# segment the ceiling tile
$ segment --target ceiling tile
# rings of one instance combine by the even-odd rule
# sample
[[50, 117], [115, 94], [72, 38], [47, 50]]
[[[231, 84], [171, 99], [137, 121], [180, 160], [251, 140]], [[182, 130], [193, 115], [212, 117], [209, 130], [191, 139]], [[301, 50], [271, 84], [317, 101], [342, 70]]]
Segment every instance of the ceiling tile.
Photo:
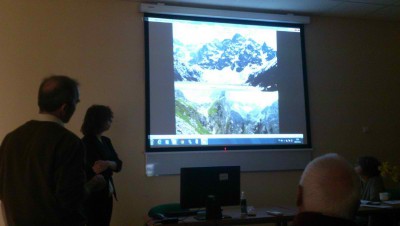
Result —
[[348, 3], [363, 3], [379, 5], [390, 5], [396, 2], [398, 0], [332, 0], [332, 1]]
[[384, 6], [380, 6], [369, 4], [344, 2], [333, 8], [328, 12], [326, 13], [330, 14], [346, 16], [365, 16], [378, 10], [382, 8]]
[[371, 13], [371, 15], [370, 16], [378, 18], [383, 18], [395, 20], [400, 20], [400, 4], [396, 5], [398, 6], [392, 6], [383, 8], [375, 12]]
[[246, 1], [242, 1], [242, 5], [245, 2], [249, 2], [252, 7], [257, 8], [261, 8], [273, 10], [281, 10], [291, 12], [299, 12], [306, 13], [315, 12], [313, 13], [322, 12], [328, 10], [333, 7], [339, 4], [339, 3], [329, 0], [301, 0], [303, 1], [295, 0], [284, 0], [286, 1], [278, 0], [248, 0]]

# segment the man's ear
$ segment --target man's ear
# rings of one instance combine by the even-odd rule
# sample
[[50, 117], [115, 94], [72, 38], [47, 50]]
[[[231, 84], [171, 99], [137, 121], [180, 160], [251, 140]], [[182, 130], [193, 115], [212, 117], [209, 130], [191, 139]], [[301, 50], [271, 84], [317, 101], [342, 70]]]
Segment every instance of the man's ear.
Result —
[[69, 107], [67, 103], [63, 103], [60, 108], [60, 113], [63, 117], [64, 116], [66, 112], [67, 112]]
[[63, 103], [59, 109], [58, 113], [58, 117], [59, 117], [61, 121], [66, 122], [67, 122], [70, 114], [71, 106], [67, 103]]
[[301, 207], [303, 204], [303, 187], [300, 185], [298, 185], [297, 192], [297, 196], [296, 203], [297, 207]]

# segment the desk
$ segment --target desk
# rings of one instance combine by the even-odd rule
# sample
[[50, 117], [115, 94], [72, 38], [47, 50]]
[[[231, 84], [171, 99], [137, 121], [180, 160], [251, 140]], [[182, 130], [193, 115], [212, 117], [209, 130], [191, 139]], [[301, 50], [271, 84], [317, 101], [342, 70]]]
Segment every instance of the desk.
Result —
[[369, 207], [361, 206], [358, 211], [357, 215], [362, 216], [370, 215], [373, 214], [392, 213], [399, 214], [400, 212], [400, 204], [393, 204], [389, 205], [387, 204], [383, 204], [386, 205], [391, 206], [391, 208], [379, 208], [379, 206], [375, 207]]
[[[274, 223], [278, 226], [286, 226], [288, 222], [292, 221], [296, 215], [297, 209], [292, 207], [278, 206], [273, 206], [275, 207], [257, 208], [255, 211], [257, 216], [247, 216], [241, 217], [240, 210], [239, 208], [225, 209], [223, 210], [223, 214], [232, 217], [228, 219], [214, 220], [209, 220], [201, 221], [197, 220], [192, 216], [187, 217], [179, 218], [179, 222], [166, 225], [171, 226], [207, 226], [230, 225], [249, 225], [253, 224]], [[159, 225], [156, 220], [148, 219], [146, 221], [146, 225], [149, 226]], [[284, 215], [278, 216], [272, 215], [267, 213], [267, 211], [279, 211]]]
[[[168, 224], [168, 226], [207, 226], [230, 225], [244, 225], [259, 224], [274, 223], [278, 226], [285, 226], [289, 222], [293, 220], [297, 212], [297, 207], [279, 206], [272, 206], [274, 207], [258, 208], [256, 210], [256, 216], [249, 216], [241, 217], [239, 208], [234, 208], [224, 209], [223, 214], [233, 217], [229, 219], [202, 221], [197, 220], [192, 216], [179, 218], [180, 221], [176, 223]], [[391, 217], [393, 221], [393, 225], [397, 226], [400, 219], [400, 204], [395, 204], [390, 208], [359, 207], [361, 208], [357, 211], [357, 216], [362, 216], [366, 217], [377, 216], [382, 215]], [[152, 226], [159, 225], [156, 220], [153, 220], [147, 217], [146, 217], [145, 221], [147, 226]], [[284, 214], [281, 216], [276, 216], [268, 214], [267, 211], [278, 211]]]
[[361, 206], [357, 212], [357, 216], [366, 217], [368, 217], [368, 221], [369, 221], [368, 225], [381, 225], [379, 221], [382, 218], [388, 221], [394, 226], [398, 226], [398, 225], [400, 221], [400, 204], [393, 204], [392, 203], [391, 208], [368, 207]]

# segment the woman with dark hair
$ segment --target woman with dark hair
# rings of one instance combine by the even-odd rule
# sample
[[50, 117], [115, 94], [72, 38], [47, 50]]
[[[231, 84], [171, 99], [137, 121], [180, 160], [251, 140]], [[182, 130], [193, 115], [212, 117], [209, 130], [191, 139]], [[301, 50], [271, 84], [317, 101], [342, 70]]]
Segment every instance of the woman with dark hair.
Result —
[[381, 164], [379, 160], [374, 157], [370, 156], [363, 156], [358, 159], [358, 164], [355, 169], [360, 176], [362, 185], [361, 190], [361, 199], [364, 200], [375, 201], [379, 201], [379, 193], [384, 192], [385, 190], [383, 180], [380, 174], [379, 167]]
[[112, 177], [114, 172], [119, 172], [122, 167], [122, 163], [114, 149], [110, 139], [102, 135], [106, 131], [110, 128], [113, 117], [113, 113], [109, 107], [101, 105], [93, 105], [87, 110], [81, 130], [84, 135], [82, 139], [87, 148], [86, 161], [87, 166], [86, 168], [87, 178], [91, 178], [97, 175], [102, 175], [106, 181], [106, 186], [90, 192], [89, 197], [85, 205], [85, 212], [88, 219], [87, 226], [109, 226], [111, 221], [113, 202], [113, 197], [116, 198], [116, 193]]

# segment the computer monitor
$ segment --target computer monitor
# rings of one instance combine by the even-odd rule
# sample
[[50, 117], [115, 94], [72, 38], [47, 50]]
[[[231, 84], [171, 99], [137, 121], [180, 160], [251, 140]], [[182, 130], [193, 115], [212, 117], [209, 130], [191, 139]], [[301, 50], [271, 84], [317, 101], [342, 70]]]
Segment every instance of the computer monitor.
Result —
[[207, 197], [211, 195], [214, 196], [220, 206], [232, 206], [240, 204], [240, 166], [217, 166], [215, 167], [199, 167], [181, 168], [180, 183], [180, 203], [182, 208], [201, 208], [206, 207], [206, 203]]

